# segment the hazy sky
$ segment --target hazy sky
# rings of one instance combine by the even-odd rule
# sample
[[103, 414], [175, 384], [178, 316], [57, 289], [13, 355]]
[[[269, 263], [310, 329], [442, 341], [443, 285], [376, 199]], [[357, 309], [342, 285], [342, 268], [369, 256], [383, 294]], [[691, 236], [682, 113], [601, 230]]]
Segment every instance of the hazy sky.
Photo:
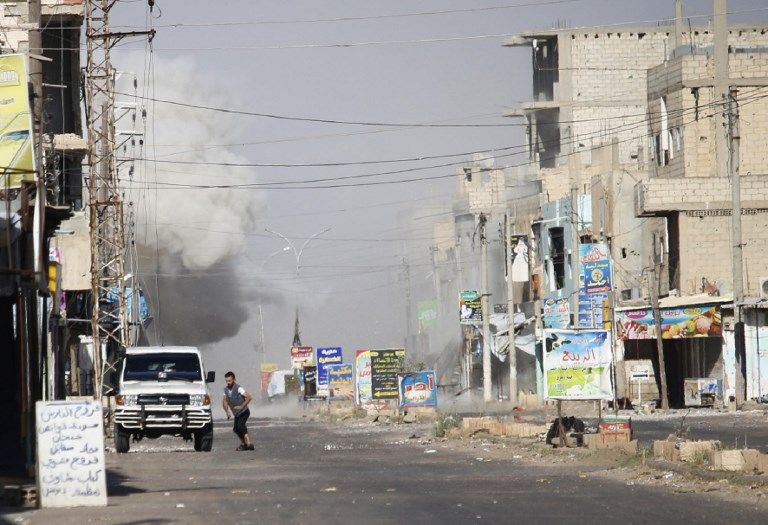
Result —
[[[393, 15], [533, 3], [521, 0], [469, 1], [351, 1], [157, 0], [152, 23], [158, 29], [153, 44], [154, 75], [140, 85], [140, 92], [193, 103], [256, 112], [338, 120], [410, 123], [510, 124], [501, 113], [531, 96], [531, 67], [529, 50], [501, 47], [502, 37], [347, 47], [316, 47], [324, 44], [407, 41], [507, 34], [561, 24], [576, 26], [635, 21], [648, 23], [673, 16], [673, 0], [593, 0], [541, 3], [527, 7], [417, 16], [383, 17]], [[287, 366], [295, 300], [302, 305], [302, 340], [314, 346], [342, 345], [348, 357], [358, 347], [382, 347], [402, 344], [403, 285], [398, 276], [402, 240], [411, 234], [425, 238], [430, 232], [417, 223], [404, 226], [396, 220], [401, 210], [448, 203], [456, 181], [449, 179], [365, 187], [304, 190], [227, 189], [201, 201], [195, 194], [211, 190], [183, 190], [159, 201], [164, 209], [157, 213], [162, 245], [169, 239], [188, 244], [183, 250], [200, 254], [226, 253], [224, 260], [189, 261], [184, 270], [231, 273], [249, 316], [236, 335], [208, 346], [218, 368], [254, 369], [254, 344], [259, 337], [258, 303], [262, 301], [268, 359]], [[389, 128], [286, 121], [155, 105], [147, 109], [156, 113], [155, 147], [146, 156], [181, 161], [280, 163], [324, 163], [396, 159], [497, 148], [523, 143], [521, 127]], [[251, 182], [295, 181], [371, 173], [422, 166], [460, 159], [312, 168], [211, 168], [163, 163], [163, 181], [200, 184], [216, 180]], [[178, 294], [210, 320], [228, 318], [229, 300], [195, 289], [195, 279], [187, 279]], [[309, 245], [304, 254], [300, 279], [295, 278], [295, 260], [290, 253], [277, 253], [261, 268], [267, 256], [285, 246], [283, 241], [263, 235], [266, 227], [301, 242], [324, 228], [332, 229]], [[113, 12], [112, 24], [142, 28], [147, 26], [146, 1], [120, 2]], [[121, 45], [112, 55], [116, 68], [149, 70], [143, 42]], [[358, 180], [391, 180], [450, 174], [455, 168], [448, 167]], [[686, 15], [706, 14], [712, 10], [712, 0], [686, 0]], [[729, 1], [731, 12], [765, 7], [764, 0]], [[427, 243], [421, 260], [414, 261], [416, 278], [429, 278]], [[258, 143], [208, 149], [201, 153], [200, 142], [221, 144]], [[189, 201], [194, 212], [168, 220]], [[766, 20], [766, 11], [742, 15], [742, 19]], [[160, 317], [169, 323], [178, 314], [165, 308]], [[521, 162], [522, 157], [508, 157], [499, 164]]]

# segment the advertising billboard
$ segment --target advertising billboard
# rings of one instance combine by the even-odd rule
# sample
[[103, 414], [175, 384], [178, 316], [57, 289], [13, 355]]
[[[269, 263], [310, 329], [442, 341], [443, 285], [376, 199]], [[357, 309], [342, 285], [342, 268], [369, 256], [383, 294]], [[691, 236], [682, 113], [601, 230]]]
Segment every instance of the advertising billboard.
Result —
[[321, 347], [316, 349], [317, 383], [317, 395], [323, 397], [328, 397], [328, 365], [335, 364], [341, 364], [343, 360], [341, 347]]
[[565, 400], [596, 400], [613, 398], [613, 389], [611, 379], [611, 370], [612, 358], [610, 345], [609, 332], [604, 330], [544, 330], [544, 365], [545, 398]]
[[[722, 337], [722, 318], [720, 307], [716, 305], [702, 305], [696, 306], [669, 308], [660, 309], [662, 339], [674, 339], [708, 337]], [[623, 340], [656, 339], [656, 332], [652, 308], [616, 311], [617, 323], [618, 336]]]
[[390, 399], [399, 399], [398, 376], [403, 370], [405, 355], [405, 349], [386, 349], [382, 350], [370, 350], [371, 362], [371, 380], [372, 398], [375, 400]]
[[329, 398], [331, 400], [336, 400], [353, 401], [355, 392], [354, 387], [354, 369], [352, 364], [346, 363], [340, 364], [332, 364], [327, 366]]
[[34, 181], [34, 162], [31, 115], [28, 84], [27, 61], [25, 55], [17, 54], [0, 55], [0, 161], [3, 177], [0, 181], [0, 190], [20, 188], [22, 181]]
[[459, 298], [460, 314], [460, 324], [478, 325], [482, 324], [483, 316], [481, 301], [481, 294], [477, 291], [462, 291]]
[[437, 407], [437, 385], [435, 371], [418, 371], [420, 372], [405, 373], [399, 374], [398, 378], [399, 382], [399, 405], [404, 408], [427, 407]]

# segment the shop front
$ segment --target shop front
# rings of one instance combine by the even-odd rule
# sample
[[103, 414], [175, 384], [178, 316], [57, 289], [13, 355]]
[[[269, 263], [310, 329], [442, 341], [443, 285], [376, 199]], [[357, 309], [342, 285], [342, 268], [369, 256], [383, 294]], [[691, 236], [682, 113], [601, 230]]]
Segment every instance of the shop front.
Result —
[[[722, 305], [731, 299], [706, 296], [698, 301], [691, 298], [666, 298], [660, 301], [661, 330], [665, 373], [667, 382], [669, 407], [674, 408], [720, 405], [733, 381], [727, 372], [729, 361], [724, 350], [724, 338]], [[616, 308], [617, 336], [623, 344], [624, 397], [635, 404], [659, 400], [661, 389], [658, 351], [653, 313], [651, 307]]]

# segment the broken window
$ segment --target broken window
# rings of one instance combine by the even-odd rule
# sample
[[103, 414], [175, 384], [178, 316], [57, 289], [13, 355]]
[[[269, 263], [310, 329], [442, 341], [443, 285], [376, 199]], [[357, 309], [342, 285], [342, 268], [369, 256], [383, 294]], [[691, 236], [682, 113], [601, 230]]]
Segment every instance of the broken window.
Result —
[[565, 259], [564, 230], [562, 227], [549, 228], [550, 242], [550, 259], [552, 262], [552, 272], [550, 276], [551, 281], [557, 290], [564, 288], [565, 282]]

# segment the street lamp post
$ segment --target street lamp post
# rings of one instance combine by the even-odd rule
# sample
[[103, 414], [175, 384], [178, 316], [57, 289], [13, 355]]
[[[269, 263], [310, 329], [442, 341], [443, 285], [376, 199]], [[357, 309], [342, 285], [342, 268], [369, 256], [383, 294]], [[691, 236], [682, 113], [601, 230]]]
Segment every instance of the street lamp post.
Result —
[[[317, 232], [304, 241], [299, 249], [287, 236], [265, 227], [265, 231], [274, 235], [284, 240], [287, 245], [267, 257], [262, 265], [262, 268], [270, 258], [279, 253], [292, 250], [295, 258], [296, 268], [296, 277], [300, 278], [300, 265], [302, 254], [310, 242], [321, 235], [329, 231], [332, 228], [325, 228]], [[299, 326], [299, 308], [297, 299], [296, 310], [295, 330], [293, 344], [297, 346], [301, 345]]]

